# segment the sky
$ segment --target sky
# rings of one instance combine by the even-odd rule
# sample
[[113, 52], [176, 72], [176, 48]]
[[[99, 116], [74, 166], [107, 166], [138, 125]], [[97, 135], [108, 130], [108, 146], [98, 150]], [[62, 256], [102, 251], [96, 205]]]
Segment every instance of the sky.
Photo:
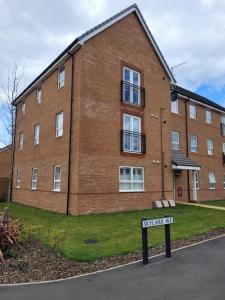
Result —
[[[188, 62], [183, 65], [174, 69], [174, 74], [179, 85], [196, 92], [220, 104], [225, 106], [225, 0], [137, 0], [136, 2], [142, 13], [169, 66], [173, 67], [184, 62]], [[0, 0], [0, 82], [5, 86], [9, 71], [15, 62], [20, 70], [24, 69], [25, 75], [20, 87], [21, 90], [27, 86], [45, 67], [79, 35], [135, 2], [128, 0], [62, 0], [34, 0], [30, 1], [24, 0]], [[3, 140], [7, 141], [7, 136], [0, 120], [0, 147]]]

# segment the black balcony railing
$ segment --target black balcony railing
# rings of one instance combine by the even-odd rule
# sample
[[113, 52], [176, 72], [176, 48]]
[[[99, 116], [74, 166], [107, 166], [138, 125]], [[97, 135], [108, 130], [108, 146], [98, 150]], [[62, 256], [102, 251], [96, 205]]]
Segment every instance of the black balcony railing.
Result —
[[225, 124], [221, 123], [221, 135], [224, 136], [225, 136]]
[[145, 90], [144, 88], [130, 83], [125, 81], [121, 81], [121, 98], [122, 102], [144, 107], [145, 105]]
[[225, 153], [223, 151], [222, 156], [223, 164], [225, 167]]
[[123, 130], [121, 130], [121, 151], [126, 152], [138, 153], [142, 153], [142, 154], [146, 153], [146, 138], [145, 134], [141, 134], [141, 133]]

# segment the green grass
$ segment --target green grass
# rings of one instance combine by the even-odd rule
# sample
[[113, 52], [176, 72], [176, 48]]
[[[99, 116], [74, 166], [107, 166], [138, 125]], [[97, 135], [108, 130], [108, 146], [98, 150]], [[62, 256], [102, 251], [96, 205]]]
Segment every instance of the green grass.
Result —
[[[211, 209], [183, 205], [179, 205], [174, 209], [150, 210], [104, 214], [74, 217], [76, 216], [66, 216], [62, 214], [50, 212], [14, 203], [10, 203], [9, 205], [12, 216], [17, 219], [22, 219], [25, 224], [35, 226], [42, 226], [41, 231], [66, 229], [67, 234], [64, 243], [58, 250], [64, 255], [76, 260], [85, 261], [96, 260], [94, 259], [121, 254], [125, 254], [135, 250], [141, 249], [141, 240], [140, 221], [141, 217], [147, 217], [151, 218], [164, 216], [165, 214], [169, 214], [173, 216], [176, 222], [171, 227], [171, 240], [187, 238], [213, 229], [225, 227], [225, 212]], [[164, 243], [164, 229], [162, 225], [148, 230], [150, 237], [150, 246], [155, 246]], [[89, 239], [99, 240], [97, 244], [88, 244], [84, 242]], [[0, 212], [6, 204], [0, 202]]]
[[209, 201], [202, 201], [201, 204], [204, 204], [214, 206], [225, 207], [225, 200], [211, 200]]

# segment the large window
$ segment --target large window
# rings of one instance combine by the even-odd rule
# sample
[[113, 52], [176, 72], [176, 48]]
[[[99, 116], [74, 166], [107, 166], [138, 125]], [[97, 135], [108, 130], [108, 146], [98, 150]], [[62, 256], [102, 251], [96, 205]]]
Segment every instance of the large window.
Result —
[[140, 167], [120, 167], [120, 176], [119, 180], [120, 184], [120, 192], [133, 192], [144, 191], [144, 169]]
[[54, 167], [54, 191], [58, 192], [61, 191], [61, 165], [58, 165]]
[[172, 139], [172, 149], [175, 150], [179, 150], [180, 148], [180, 136], [178, 132], [172, 131], [172, 135], [171, 133]]
[[212, 139], [207, 139], [207, 145], [208, 155], [213, 155], [214, 153], [214, 144]]
[[38, 172], [37, 168], [32, 168], [32, 175], [31, 186], [32, 190], [36, 190], [37, 188], [38, 173]]
[[206, 123], [211, 124], [212, 124], [212, 111], [208, 109], [206, 109]]
[[23, 133], [20, 133], [19, 136], [19, 150], [23, 150], [23, 147], [24, 137]]
[[136, 116], [125, 114], [124, 113], [123, 120], [123, 149], [124, 151], [133, 152], [141, 152], [141, 118]]
[[196, 105], [192, 104], [190, 104], [189, 108], [190, 112], [189, 110], [190, 114], [190, 118], [192, 119], [196, 119], [197, 111]]
[[35, 145], [39, 144], [39, 140], [40, 130], [40, 124], [36, 124], [34, 127], [34, 145]]
[[18, 169], [16, 175], [16, 188], [20, 188], [21, 186], [21, 170]]
[[210, 173], [208, 174], [209, 178], [209, 189], [215, 189], [216, 187], [216, 178], [215, 173]]
[[178, 114], [179, 112], [179, 103], [177, 98], [175, 101], [171, 101], [171, 112]]
[[193, 135], [191, 135], [191, 152], [198, 152], [198, 140], [197, 136]]
[[41, 102], [42, 93], [41, 86], [39, 86], [36, 90], [36, 105], [40, 104]]
[[141, 91], [140, 87], [141, 83], [141, 74], [138, 72], [127, 67], [124, 67], [123, 72], [124, 89], [123, 90], [123, 99], [125, 102], [129, 102], [133, 104], [140, 105], [141, 103]]
[[62, 66], [58, 69], [58, 89], [62, 88], [64, 86], [65, 82], [65, 67], [64, 65]]
[[56, 137], [61, 137], [63, 134], [63, 122], [64, 116], [63, 112], [61, 112], [57, 114], [56, 117]]

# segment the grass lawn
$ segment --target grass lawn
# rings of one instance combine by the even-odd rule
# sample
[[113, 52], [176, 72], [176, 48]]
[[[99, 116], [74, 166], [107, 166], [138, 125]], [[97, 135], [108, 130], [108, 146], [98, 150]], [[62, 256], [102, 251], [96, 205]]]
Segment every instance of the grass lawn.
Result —
[[[141, 240], [140, 221], [141, 217], [151, 217], [149, 218], [160, 217], [169, 214], [174, 217], [176, 223], [171, 225], [171, 240], [187, 238], [213, 229], [225, 227], [225, 212], [216, 210], [198, 207], [182, 205], [178, 205], [176, 209], [149, 210], [106, 214], [83, 216], [76, 217], [74, 216], [66, 216], [62, 214], [50, 212], [14, 203], [9, 204], [11, 213], [14, 218], [23, 220], [25, 224], [33, 226], [41, 226], [41, 232], [65, 229], [67, 233], [66, 238], [63, 245], [58, 247], [61, 253], [73, 259], [83, 261], [93, 260], [104, 257], [128, 253], [132, 251], [141, 249]], [[164, 243], [164, 226], [160, 226], [149, 230], [151, 246], [155, 246]], [[85, 240], [98, 240], [97, 244], [87, 244]], [[6, 203], [0, 203], [0, 211], [2, 211]]]
[[214, 206], [220, 206], [225, 207], [225, 200], [212, 200], [208, 201], [202, 201], [201, 204], [204, 204]]

